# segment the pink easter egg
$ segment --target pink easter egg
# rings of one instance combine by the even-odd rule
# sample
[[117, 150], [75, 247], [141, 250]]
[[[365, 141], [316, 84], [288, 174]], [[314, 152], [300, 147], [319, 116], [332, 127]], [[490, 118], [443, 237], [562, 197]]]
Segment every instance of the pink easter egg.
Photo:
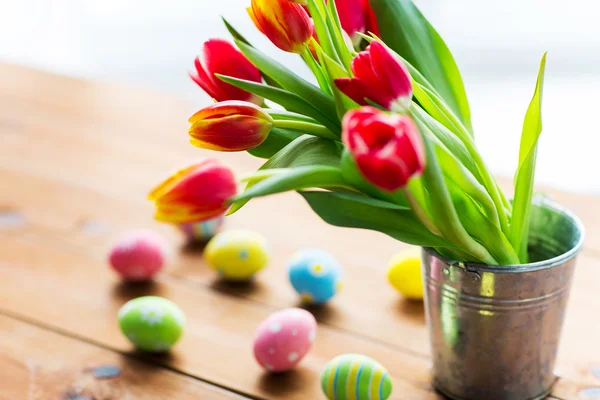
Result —
[[257, 361], [262, 367], [271, 372], [283, 372], [291, 369], [306, 355], [315, 339], [317, 323], [312, 314], [302, 309], [296, 308], [290, 308], [276, 312], [263, 321], [256, 330], [254, 338], [254, 354]]
[[112, 248], [109, 255], [109, 262], [113, 269], [117, 271], [123, 279], [131, 281], [139, 281], [152, 279], [160, 270], [163, 266], [165, 261], [166, 247], [166, 241], [158, 234], [152, 231], [146, 230], [131, 231], [122, 236]]

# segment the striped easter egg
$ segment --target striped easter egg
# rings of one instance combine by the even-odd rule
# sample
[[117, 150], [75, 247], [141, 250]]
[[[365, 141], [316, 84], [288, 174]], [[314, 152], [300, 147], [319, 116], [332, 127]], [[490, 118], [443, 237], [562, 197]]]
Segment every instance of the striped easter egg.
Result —
[[363, 355], [355, 354], [346, 354], [337, 357], [328, 362], [321, 378], [322, 389], [329, 400], [385, 400], [391, 395], [392, 389], [392, 384], [390, 376], [384, 367], [374, 360]]
[[181, 232], [183, 232], [189, 242], [207, 242], [217, 234], [223, 223], [224, 217], [219, 215], [218, 217], [204, 221], [189, 223], [179, 224], [178, 226]]

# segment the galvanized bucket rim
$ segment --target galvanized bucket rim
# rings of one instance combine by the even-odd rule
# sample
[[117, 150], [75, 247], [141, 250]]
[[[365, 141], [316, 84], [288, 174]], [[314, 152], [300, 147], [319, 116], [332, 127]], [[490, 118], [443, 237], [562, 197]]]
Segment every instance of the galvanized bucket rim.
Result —
[[555, 202], [547, 199], [544, 199], [533, 202], [538, 206], [545, 207], [562, 214], [571, 220], [579, 232], [580, 236], [577, 242], [569, 251], [555, 257], [545, 260], [533, 263], [502, 266], [494, 266], [480, 263], [464, 262], [449, 259], [441, 255], [432, 248], [424, 247], [423, 250], [441, 260], [447, 264], [463, 268], [472, 272], [512, 273], [523, 273], [547, 269], [562, 265], [566, 262], [574, 258], [582, 249], [585, 237], [585, 230], [582, 222], [574, 213]]

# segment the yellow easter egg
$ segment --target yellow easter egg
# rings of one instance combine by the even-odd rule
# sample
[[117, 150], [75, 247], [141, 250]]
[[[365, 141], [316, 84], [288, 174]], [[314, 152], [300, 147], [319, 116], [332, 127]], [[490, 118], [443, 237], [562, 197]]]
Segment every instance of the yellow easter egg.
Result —
[[205, 258], [211, 268], [218, 272], [223, 279], [237, 281], [250, 279], [257, 272], [265, 267], [268, 262], [268, 255], [266, 239], [258, 233], [245, 230], [231, 230], [217, 234], [207, 245], [204, 252]]
[[391, 285], [397, 290], [406, 298], [415, 300], [419, 300], [423, 299], [423, 287], [421, 267], [421, 257], [420, 250], [416, 249], [397, 254], [393, 256], [389, 263], [388, 275], [388, 279]]

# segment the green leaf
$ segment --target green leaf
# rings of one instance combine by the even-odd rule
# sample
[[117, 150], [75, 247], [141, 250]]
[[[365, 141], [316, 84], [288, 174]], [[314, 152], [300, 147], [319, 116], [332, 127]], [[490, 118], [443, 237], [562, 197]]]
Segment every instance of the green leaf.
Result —
[[427, 134], [433, 140], [447, 149], [460, 160], [463, 165], [472, 173], [479, 182], [483, 181], [477, 165], [471, 156], [469, 151], [463, 142], [452, 132], [445, 126], [422, 109], [420, 106], [413, 102], [411, 109], [411, 114], [415, 122], [423, 134]]
[[254, 82], [223, 75], [214, 74], [220, 79], [237, 87], [279, 104], [290, 111], [302, 114], [313, 118], [323, 124], [331, 131], [338, 134], [342, 131], [339, 122], [332, 122], [332, 119], [314, 106], [297, 95], [286, 90]]
[[233, 199], [234, 201], [247, 200], [258, 197], [290, 191], [313, 188], [344, 188], [348, 187], [343, 178], [340, 169], [334, 167], [318, 165], [290, 168], [279, 171], [274, 175], [258, 182]]
[[[309, 135], [302, 135], [293, 141], [270, 158], [259, 170], [285, 168], [290, 168], [319, 165], [339, 168], [341, 152], [335, 143], [329, 140]], [[233, 203], [228, 215], [235, 213], [246, 204], [249, 200], [241, 200]], [[244, 190], [248, 190], [255, 184], [249, 183]]]
[[527, 111], [524, 122], [521, 139], [519, 157], [519, 164], [515, 179], [515, 194], [513, 204], [513, 211], [509, 238], [522, 263], [527, 263], [528, 253], [528, 240], [531, 206], [535, 173], [538, 140], [542, 130], [542, 103], [546, 58], [546, 52], [541, 61], [534, 94]]
[[263, 143], [256, 147], [246, 152], [256, 157], [263, 158], [269, 158], [300, 136], [298, 133], [279, 128], [272, 128], [272, 129], [267, 138]]
[[320, 88], [304, 80], [280, 63], [270, 58], [254, 48], [242, 42], [236, 42], [239, 48], [250, 61], [260, 70], [275, 80], [284, 89], [295, 94], [311, 104], [317, 109], [322, 111], [323, 115], [331, 119], [331, 123], [339, 125], [339, 121], [336, 117], [336, 110], [333, 98], [324, 93]]
[[[221, 17], [224, 24], [226, 28], [231, 35], [235, 40], [246, 44], [253, 47], [249, 41], [238, 31], [223, 17]], [[280, 87], [275, 81], [265, 74], [261, 73], [263, 78], [268, 85], [276, 87]]]
[[[344, 94], [333, 84], [332, 88], [337, 110], [337, 114], [341, 120], [348, 110], [358, 108], [359, 104], [354, 101]], [[342, 78], [350, 76], [341, 66], [325, 54], [323, 54], [322, 60], [328, 75], [331, 82], [338, 78]]]
[[300, 193], [319, 216], [326, 222], [335, 226], [367, 229], [381, 232], [405, 243], [427, 247], [453, 247], [449, 242], [429, 232], [415, 216], [411, 210], [400, 206], [352, 193], [306, 191]]
[[332, 58], [337, 61], [339, 60], [332, 38], [330, 35], [326, 19], [326, 9], [323, 0], [308, 0], [308, 9], [310, 14], [313, 19], [316, 33], [324, 52]]
[[337, 10], [335, 0], [329, 0], [326, 5], [327, 9], [327, 16], [330, 23], [328, 24], [329, 30], [339, 57], [347, 71], [351, 70], [352, 55], [344, 37], [340, 20]]
[[375, 12], [383, 41], [416, 68], [433, 86], [450, 107], [460, 118], [464, 125], [472, 132], [470, 110], [461, 75], [452, 55], [443, 40], [411, 0], [370, 0], [371, 5]]

